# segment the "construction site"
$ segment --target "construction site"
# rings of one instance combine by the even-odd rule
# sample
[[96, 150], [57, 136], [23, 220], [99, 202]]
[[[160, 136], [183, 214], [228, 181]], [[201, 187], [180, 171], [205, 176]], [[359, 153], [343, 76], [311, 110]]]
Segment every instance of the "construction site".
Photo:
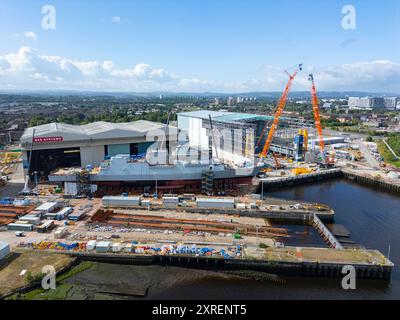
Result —
[[[103, 261], [149, 259], [155, 263], [187, 263], [198, 265], [214, 263], [215, 267], [254, 268], [289, 273], [288, 263], [292, 265], [293, 275], [322, 276], [339, 276], [341, 265], [354, 264], [361, 277], [389, 280], [393, 262], [377, 251], [367, 249], [349, 239], [350, 233], [344, 226], [334, 224], [335, 211], [325, 204], [273, 199], [267, 197], [268, 190], [342, 176], [366, 178], [365, 170], [382, 170], [371, 165], [369, 157], [364, 151], [364, 143], [344, 136], [324, 136], [319, 113], [319, 104], [314, 76], [309, 74], [312, 108], [315, 122], [307, 122], [282, 116], [293, 81], [302, 69], [301, 64], [287, 71], [288, 82], [272, 116], [202, 110], [178, 113], [177, 127], [167, 124], [136, 123], [139, 127], [129, 124], [110, 125], [105, 123], [81, 126], [47, 125], [31, 128], [23, 135], [22, 154], [8, 152], [3, 156], [5, 169], [18, 164], [24, 167], [25, 183], [18, 196], [5, 198], [0, 203], [0, 238], [15, 249], [61, 252], [84, 259], [99, 259]], [[382, 187], [385, 183], [396, 192], [399, 178], [392, 174], [381, 178]], [[165, 134], [159, 139], [146, 139], [146, 135], [153, 129]], [[44, 166], [41, 160], [52, 158], [51, 166]], [[57, 157], [51, 157], [52, 150], [56, 150]]]

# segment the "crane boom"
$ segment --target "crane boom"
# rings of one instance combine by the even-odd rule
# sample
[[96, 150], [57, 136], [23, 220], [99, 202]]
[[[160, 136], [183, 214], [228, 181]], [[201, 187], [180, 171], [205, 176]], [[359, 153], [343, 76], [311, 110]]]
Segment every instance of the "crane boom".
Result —
[[324, 153], [324, 147], [325, 147], [323, 138], [323, 134], [321, 125], [319, 111], [318, 100], [314, 79], [313, 74], [309, 74], [309, 80], [311, 83], [311, 97], [313, 112], [314, 113], [315, 125], [317, 130], [319, 141], [319, 146], [322, 156]]
[[[266, 157], [275, 132], [279, 122], [279, 119], [283, 111], [286, 104], [287, 98], [292, 85], [293, 81], [296, 76], [298, 72], [302, 70], [302, 64], [299, 64], [296, 69], [292, 75], [287, 71], [285, 72], [289, 75], [289, 79], [287, 83], [284, 91], [278, 103], [273, 122], [271, 126], [265, 143], [259, 157], [262, 158]], [[260, 141], [264, 135], [267, 129], [267, 122], [260, 136]]]

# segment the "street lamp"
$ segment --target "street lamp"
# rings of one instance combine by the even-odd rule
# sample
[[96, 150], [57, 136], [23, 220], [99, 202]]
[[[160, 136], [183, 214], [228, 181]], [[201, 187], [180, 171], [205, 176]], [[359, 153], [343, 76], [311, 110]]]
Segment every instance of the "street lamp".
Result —
[[38, 174], [39, 172], [38, 171], [34, 171], [33, 174], [35, 177], [35, 187], [37, 191], [38, 185]]
[[155, 193], [157, 200], [158, 198], [158, 181], [157, 174], [159, 174], [155, 171], [153, 174], [155, 175]]
[[38, 182], [38, 173], [39, 173], [38, 171], [34, 171], [33, 174], [35, 177], [35, 185], [37, 186], [35, 186], [37, 198], [37, 203], [39, 203], [39, 197]]

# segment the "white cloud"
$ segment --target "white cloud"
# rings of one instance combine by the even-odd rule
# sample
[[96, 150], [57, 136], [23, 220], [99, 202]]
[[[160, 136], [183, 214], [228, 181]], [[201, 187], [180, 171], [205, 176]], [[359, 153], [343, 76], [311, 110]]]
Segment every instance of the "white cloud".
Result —
[[[359, 91], [382, 92], [400, 93], [400, 64], [387, 60], [377, 60], [375, 61], [357, 62], [324, 68], [320, 68], [312, 66], [307, 66], [299, 73], [294, 82], [292, 90], [298, 91], [303, 90], [309, 90], [310, 86], [308, 79], [309, 73], [313, 73], [318, 90], [331, 91]], [[288, 78], [282, 69], [272, 66], [263, 67], [264, 78], [257, 82], [257, 86], [263, 87], [265, 91], [283, 90]]]
[[25, 38], [32, 40], [37, 40], [37, 36], [35, 32], [31, 31], [28, 31], [24, 33]]
[[115, 23], [120, 23], [121, 21], [121, 17], [119, 16], [113, 16], [112, 18], [112, 22]]
[[[221, 81], [193, 78], [185, 78], [165, 69], [144, 63], [137, 63], [128, 68], [119, 68], [112, 60], [100, 61], [92, 60], [84, 61], [56, 56], [42, 55], [36, 50], [30, 47], [22, 47], [17, 51], [0, 56], [0, 88], [30, 89], [39, 90], [66, 89], [112, 91], [154, 91], [158, 90], [196, 92], [210, 91], [231, 92], [262, 91], [282, 91], [287, 81], [287, 76], [280, 67], [272, 66], [265, 66], [260, 69], [261, 76], [241, 80]], [[292, 91], [309, 90], [308, 73], [313, 72], [318, 90], [351, 90], [400, 93], [400, 64], [385, 60], [357, 62], [322, 69], [311, 66], [305, 67], [295, 80]]]

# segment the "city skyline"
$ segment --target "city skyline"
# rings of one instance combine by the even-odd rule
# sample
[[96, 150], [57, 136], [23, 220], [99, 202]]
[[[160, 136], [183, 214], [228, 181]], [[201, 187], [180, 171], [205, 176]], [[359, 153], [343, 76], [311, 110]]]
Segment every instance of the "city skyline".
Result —
[[304, 63], [304, 71], [298, 76], [292, 91], [304, 91], [309, 89], [308, 74], [313, 71], [320, 91], [352, 91], [400, 93], [400, 64], [398, 59], [400, 48], [397, 38], [399, 28], [400, 4], [396, 1], [386, 1], [384, 6], [378, 1], [352, 1], [356, 16], [355, 29], [343, 29], [342, 21], [346, 14], [341, 12], [346, 3], [327, 2], [315, 3], [306, 0], [297, 2], [288, 0], [278, 4], [258, 1], [243, 2], [229, 1], [177, 1], [129, 1], [97, 2], [95, 7], [91, 1], [68, 2], [56, 1], [51, 2], [56, 11], [55, 29], [45, 30], [41, 24], [45, 15], [42, 11], [44, 3], [40, 1], [3, 1], [0, 5], [0, 36], [5, 40], [0, 45], [0, 91], [50, 90], [69, 90], [133, 92], [224, 92], [228, 93], [281, 91], [287, 79], [284, 69], [296, 63]]

